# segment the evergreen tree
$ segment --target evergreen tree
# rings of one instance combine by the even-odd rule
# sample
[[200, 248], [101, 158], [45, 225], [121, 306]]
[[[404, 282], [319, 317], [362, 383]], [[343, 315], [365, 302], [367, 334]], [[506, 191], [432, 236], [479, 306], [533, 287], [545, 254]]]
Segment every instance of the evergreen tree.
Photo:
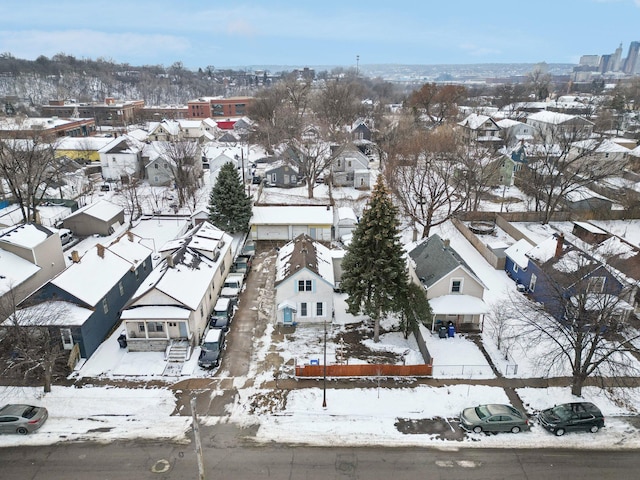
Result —
[[218, 174], [216, 182], [211, 191], [210, 195], [208, 208], [209, 212], [209, 219], [215, 226], [228, 233], [247, 232], [252, 212], [252, 207], [251, 198], [246, 195], [240, 178], [236, 168], [231, 162], [227, 162], [221, 168]]
[[363, 314], [368, 315], [374, 322], [374, 341], [379, 342], [379, 329], [381, 317], [391, 312], [401, 312], [403, 302], [407, 302], [408, 280], [403, 248], [399, 238], [399, 222], [397, 218], [397, 210], [385, 185], [382, 176], [379, 175], [368, 205], [353, 235], [352, 241], [348, 248], [342, 264], [343, 271], [341, 287], [348, 295], [347, 301], [348, 312], [354, 315]]
[[432, 311], [426, 295], [424, 288], [410, 281], [408, 287], [408, 293], [406, 298], [399, 299], [400, 317], [400, 327], [405, 339], [421, 324], [430, 325], [432, 317]]

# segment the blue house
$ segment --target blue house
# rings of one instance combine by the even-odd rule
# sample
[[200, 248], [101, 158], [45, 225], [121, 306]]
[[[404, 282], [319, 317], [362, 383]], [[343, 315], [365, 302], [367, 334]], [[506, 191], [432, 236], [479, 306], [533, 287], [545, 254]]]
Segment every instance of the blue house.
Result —
[[576, 315], [566, 310], [573, 310], [572, 304], [579, 302], [580, 315], [586, 315], [586, 311], [590, 310], [604, 309], [603, 302], [607, 302], [611, 307], [610, 315], [620, 317], [617, 319], [624, 322], [633, 308], [622, 298], [626, 296], [625, 287], [620, 275], [616, 275], [616, 270], [605, 264], [566, 240], [563, 234], [557, 234], [534, 246], [523, 239], [506, 249], [505, 271], [516, 283], [518, 290], [526, 294], [535, 301], [544, 305], [545, 309], [558, 320], [565, 320]]
[[19, 306], [16, 315], [21, 326], [46, 327], [58, 334], [63, 348], [70, 351], [77, 343], [82, 358], [89, 358], [119, 321], [121, 309], [152, 270], [152, 250], [140, 243], [140, 238], [129, 232], [114, 241], [108, 246], [98, 245], [81, 256], [76, 251], [72, 252], [72, 264], [67, 268], [24, 300]]

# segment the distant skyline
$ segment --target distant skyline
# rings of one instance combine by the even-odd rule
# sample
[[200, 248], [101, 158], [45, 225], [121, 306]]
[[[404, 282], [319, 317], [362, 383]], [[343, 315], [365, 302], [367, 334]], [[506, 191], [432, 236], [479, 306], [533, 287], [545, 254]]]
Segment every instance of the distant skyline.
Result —
[[41, 55], [49, 57], [61, 52], [78, 58], [105, 59], [135, 65], [171, 65], [178, 61], [191, 70], [212, 65], [217, 68], [259, 65], [305, 66], [340, 65], [346, 67], [377, 64], [467, 64], [490, 63], [577, 63], [582, 55], [611, 54], [622, 42], [624, 58], [631, 41], [640, 41], [640, 0], [540, 0], [533, 2], [459, 0], [437, 1], [414, 0], [351, 2], [328, 0], [315, 2], [274, 0], [218, 1], [213, 0], [99, 1], [83, 2], [68, 0], [3, 0], [0, 4], [0, 53], [8, 52], [18, 58], [34, 60]]

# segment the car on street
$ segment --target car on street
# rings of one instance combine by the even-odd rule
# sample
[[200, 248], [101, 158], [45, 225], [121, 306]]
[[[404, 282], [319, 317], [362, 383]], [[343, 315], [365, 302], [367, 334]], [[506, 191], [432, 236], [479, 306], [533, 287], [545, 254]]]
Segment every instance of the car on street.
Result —
[[475, 433], [488, 432], [492, 433], [503, 432], [508, 432], [517, 433], [530, 428], [528, 417], [523, 413], [509, 405], [497, 404], [487, 404], [464, 409], [460, 415], [460, 425], [464, 430]]
[[220, 328], [228, 332], [229, 327], [234, 311], [234, 298], [222, 297], [217, 300], [213, 311], [210, 316], [209, 325], [210, 328]]
[[202, 343], [200, 355], [198, 360], [198, 364], [201, 368], [210, 369], [219, 366], [221, 356], [225, 341], [225, 333], [222, 329], [216, 328], [211, 328], [206, 334]]
[[48, 411], [44, 407], [22, 404], [5, 404], [0, 410], [0, 433], [16, 433], [25, 435], [39, 429], [44, 423], [48, 417]]
[[538, 413], [538, 421], [542, 427], [558, 436], [561, 436], [570, 431], [586, 431], [594, 433], [604, 427], [605, 423], [604, 417], [600, 409], [594, 404], [590, 402], [574, 402], [572, 403], [560, 404], [542, 411]]

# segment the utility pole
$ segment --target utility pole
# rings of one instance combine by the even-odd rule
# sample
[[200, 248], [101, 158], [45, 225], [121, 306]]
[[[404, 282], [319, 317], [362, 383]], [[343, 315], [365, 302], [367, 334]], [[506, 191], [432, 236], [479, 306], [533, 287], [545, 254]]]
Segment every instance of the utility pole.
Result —
[[196, 401], [195, 397], [191, 397], [190, 402], [191, 409], [192, 413], [192, 426], [194, 435], [197, 461], [199, 474], [198, 476], [198, 480], [205, 480], [204, 466], [203, 457], [202, 446], [200, 437], [199, 426], [197, 418], [196, 409]]
[[327, 404], [326, 399], [326, 375], [327, 369], [326, 365], [327, 361], [327, 331], [326, 318], [324, 324], [324, 348], [323, 371], [323, 403], [321, 407], [326, 408]]
[[357, 55], [356, 58], [356, 78], [359, 74], [359, 55]]

